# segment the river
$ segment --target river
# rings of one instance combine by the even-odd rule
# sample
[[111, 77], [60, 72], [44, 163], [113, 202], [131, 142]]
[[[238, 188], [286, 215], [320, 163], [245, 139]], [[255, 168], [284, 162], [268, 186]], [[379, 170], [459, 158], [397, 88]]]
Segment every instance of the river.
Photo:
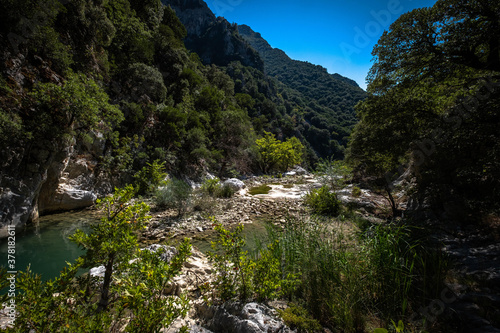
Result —
[[[66, 266], [66, 262], [72, 262], [85, 252], [67, 238], [78, 229], [89, 230], [89, 224], [98, 221], [98, 218], [94, 212], [86, 211], [73, 212], [50, 215], [41, 217], [38, 225], [29, 227], [24, 230], [16, 230], [15, 257], [15, 270], [20, 271], [25, 271], [29, 264], [32, 271], [41, 275], [43, 281], [51, 279], [59, 275], [60, 271]], [[7, 253], [8, 249], [7, 238], [0, 240], [0, 258], [2, 258], [0, 264], [5, 267], [7, 263]]]
[[[37, 226], [30, 227], [25, 230], [16, 230], [15, 259], [15, 271], [25, 271], [29, 264], [33, 273], [40, 274], [43, 281], [57, 277], [68, 262], [72, 263], [75, 259], [84, 254], [84, 251], [67, 238], [79, 229], [89, 232], [89, 225], [100, 220], [96, 212], [85, 210], [77, 212], [70, 212], [45, 216], [41, 217]], [[264, 223], [256, 220], [253, 224], [245, 224], [243, 235], [247, 241], [245, 249], [251, 252], [259, 247], [257, 239], [263, 240], [267, 233]], [[192, 238], [192, 244], [205, 253], [210, 250], [210, 242], [216, 238], [213, 232], [201, 238], [196, 237]], [[0, 244], [0, 265], [6, 267], [8, 251], [7, 239], [1, 239]]]

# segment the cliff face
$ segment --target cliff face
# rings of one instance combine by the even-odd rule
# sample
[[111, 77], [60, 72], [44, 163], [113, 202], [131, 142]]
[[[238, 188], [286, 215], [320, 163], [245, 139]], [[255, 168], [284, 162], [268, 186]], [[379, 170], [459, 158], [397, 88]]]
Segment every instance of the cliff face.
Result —
[[187, 29], [187, 36], [184, 41], [187, 48], [197, 53], [205, 64], [213, 64], [221, 66], [225, 66], [234, 61], [240, 61], [243, 65], [253, 67], [263, 71], [264, 64], [258, 53], [240, 36], [236, 25], [232, 25], [225, 19], [221, 17], [217, 18], [208, 7], [204, 1], [200, 0], [162, 0], [163, 3], [170, 6], [175, 10], [176, 14]]

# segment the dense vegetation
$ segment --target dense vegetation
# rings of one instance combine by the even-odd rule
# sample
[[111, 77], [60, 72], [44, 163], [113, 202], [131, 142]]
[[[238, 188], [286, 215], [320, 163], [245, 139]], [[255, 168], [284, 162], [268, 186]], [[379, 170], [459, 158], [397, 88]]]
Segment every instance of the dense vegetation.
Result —
[[[277, 79], [268, 78], [261, 70], [230, 59], [220, 59], [222, 66], [204, 64], [198, 55], [185, 49], [182, 39], [188, 34], [172, 9], [157, 0], [75, 1], [61, 3], [55, 0], [0, 0], [0, 73], [0, 139], [2, 187], [7, 187], [9, 179], [47, 171], [47, 161], [64, 161], [73, 145], [79, 153], [99, 154], [97, 170], [120, 182], [136, 182], [99, 202], [106, 215], [88, 234], [79, 231], [71, 238], [88, 252], [53, 281], [43, 282], [29, 271], [18, 274], [18, 321], [40, 331], [114, 331], [126, 327], [126, 331], [157, 331], [188, 310], [186, 297], [164, 297], [173, 277], [178, 274], [191, 249], [185, 241], [169, 264], [147, 251], [139, 251], [138, 234], [149, 219], [147, 205], [133, 200], [132, 196], [154, 194], [157, 208], [176, 208], [178, 218], [190, 210], [213, 210], [215, 199], [231, 197], [235, 191], [216, 178], [206, 181], [194, 195], [191, 186], [176, 177], [160, 184], [168, 171], [191, 174], [212, 169], [221, 177], [259, 170], [284, 172], [295, 163], [316, 163], [318, 156], [340, 156], [355, 120], [351, 107], [365, 95], [354, 83], [307, 63], [293, 62], [279, 50], [269, 50], [269, 45], [252, 31], [242, 32], [263, 56], [267, 72]], [[368, 98], [356, 107], [361, 121], [354, 127], [346, 156], [354, 171], [354, 178], [388, 191], [394, 217], [399, 212], [392, 197], [393, 181], [404, 175], [413, 182], [416, 208], [437, 208], [453, 218], [467, 217], [463, 209], [487, 214], [499, 208], [500, 197], [499, 76], [500, 68], [500, 5], [493, 1], [438, 0], [433, 7], [414, 10], [401, 16], [380, 39], [373, 52], [376, 59], [369, 76]], [[431, 238], [422, 229], [407, 227], [408, 219], [372, 225], [342, 206], [334, 191], [343, 186], [350, 168], [331, 159], [317, 162], [324, 187], [310, 192], [304, 202], [315, 216], [286, 220], [286, 228], [270, 228], [270, 241], [253, 257], [243, 250], [242, 226], [230, 231], [211, 219], [218, 237], [209, 256], [216, 274], [203, 292], [210, 302], [286, 299], [295, 302], [281, 314], [288, 324], [301, 330], [318, 331], [321, 324], [334, 331], [359, 332], [378, 326], [388, 327], [391, 320], [404, 320], [407, 331], [418, 331], [430, 324], [417, 313], [441, 292], [445, 265], [440, 255], [423, 241]], [[77, 277], [78, 268], [104, 266], [103, 280], [86, 275]], [[346, 222], [346, 216], [359, 223], [348, 225], [354, 229], [339, 233], [332, 222]], [[227, 28], [231, 38], [241, 41], [234, 25]], [[5, 272], [0, 271], [0, 287], [6, 286]], [[362, 195], [360, 187], [352, 187], [353, 197]], [[224, 20], [211, 31], [218, 37]], [[100, 152], [91, 147], [101, 139], [103, 143]], [[265, 185], [253, 189], [256, 193], [270, 190]], [[27, 326], [19, 326], [9, 330], [23, 332]]]
[[[266, 130], [275, 132], [280, 140], [296, 136], [306, 144], [306, 161], [314, 161], [321, 147], [313, 142], [309, 143], [298, 129], [305, 123], [299, 114], [292, 115], [290, 103], [278, 94], [277, 84], [257, 69], [232, 62], [225, 68], [202, 64], [197, 55], [185, 49], [182, 40], [187, 33], [171, 8], [163, 6], [159, 1], [68, 2], [63, 4], [54, 0], [13, 2], [4, 0], [0, 4], [1, 13], [0, 42], [2, 46], [1, 79], [0, 130], [3, 172], [14, 178], [27, 177], [27, 170], [44, 172], [47, 162], [62, 158], [58, 152], [75, 143], [79, 152], [95, 154], [99, 162], [98, 172], [122, 179], [156, 160], [164, 161], [168, 170], [195, 173], [209, 169], [221, 175], [235, 174], [259, 170], [259, 157], [254, 140]], [[94, 141], [105, 139], [101, 152], [90, 149]], [[322, 141], [333, 141], [328, 132]]]
[[[91, 230], [88, 234], [79, 230], [69, 238], [87, 251], [74, 263], [68, 263], [59, 276], [51, 280], [42, 281], [40, 275], [31, 272], [29, 268], [16, 276], [17, 287], [20, 292], [16, 292], [16, 312], [15, 327], [6, 328], [8, 332], [25, 332], [30, 329], [39, 332], [157, 332], [162, 328], [169, 325], [178, 317], [185, 315], [189, 307], [186, 295], [165, 297], [164, 291], [170, 286], [174, 277], [178, 275], [191, 251], [191, 245], [186, 240], [173, 252], [163, 247], [140, 250], [137, 231], [143, 228], [149, 219], [149, 206], [142, 202], [132, 202], [131, 199], [137, 192], [131, 185], [121, 189], [116, 189], [114, 195], [104, 199], [97, 204], [104, 214], [101, 222], [91, 226]], [[103, 275], [81, 274], [81, 268], [87, 269], [103, 267]], [[5, 287], [8, 282], [6, 270], [2, 267], [0, 271], [0, 287]], [[0, 296], [1, 301], [7, 301], [7, 294]]]
[[[306, 62], [292, 60], [281, 50], [272, 48], [262, 37], [259, 33], [254, 32], [250, 27], [242, 25], [237, 27], [240, 33], [259, 53], [264, 61], [266, 73], [282, 83], [282, 95], [286, 100], [290, 100], [307, 122], [307, 127], [302, 130], [303, 136], [316, 147], [319, 146], [320, 155], [325, 158], [335, 154], [337, 158], [343, 156], [343, 147], [345, 147], [352, 128], [358, 120], [353, 109], [357, 102], [365, 98], [365, 93], [354, 81], [336, 74], [332, 75], [327, 72], [325, 68]], [[337, 146], [327, 137], [331, 136], [337, 142]]]
[[[361, 121], [356, 127], [351, 139], [348, 157], [360, 177], [370, 177], [381, 186], [388, 188], [388, 184], [409, 169], [415, 178], [420, 208], [430, 208], [447, 211], [448, 217], [460, 219], [468, 216], [466, 210], [487, 213], [497, 209], [500, 197], [500, 139], [498, 129], [500, 120], [499, 79], [500, 70], [499, 35], [500, 5], [494, 1], [469, 2], [457, 0], [440, 0], [433, 7], [417, 9], [403, 15], [382, 36], [373, 50], [375, 62], [369, 74], [368, 99], [357, 108]], [[426, 207], [422, 206], [425, 197]]]

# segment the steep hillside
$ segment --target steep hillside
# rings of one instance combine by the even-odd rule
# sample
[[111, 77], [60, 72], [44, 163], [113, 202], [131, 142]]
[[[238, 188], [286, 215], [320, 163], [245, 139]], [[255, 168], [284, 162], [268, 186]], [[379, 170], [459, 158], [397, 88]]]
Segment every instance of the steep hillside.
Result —
[[187, 48], [197, 53], [205, 64], [213, 64], [221, 66], [227, 65], [232, 61], [240, 61], [243, 65], [253, 67], [263, 71], [263, 63], [257, 52], [252, 48], [248, 44], [238, 33], [236, 26], [232, 25], [225, 19], [214, 15], [203, 0], [162, 0], [163, 4], [171, 6], [187, 30], [187, 35], [184, 41]]
[[281, 50], [272, 48], [266, 40], [260, 34], [253, 31], [249, 26], [239, 24], [238, 29], [239, 33], [258, 51], [265, 63], [265, 73], [279, 80], [289, 87], [298, 91], [306, 98], [312, 102], [313, 111], [306, 115], [306, 118], [311, 121], [316, 116], [324, 118], [327, 122], [337, 124], [342, 127], [351, 128], [357, 121], [355, 115], [354, 106], [366, 96], [365, 92], [359, 87], [355, 81], [337, 74], [329, 74], [324, 67], [301, 61], [293, 60], [289, 57]]
[[[263, 38], [246, 26], [229, 25], [225, 19], [216, 17], [202, 0], [162, 0], [173, 8], [187, 29], [186, 46], [199, 55], [204, 63], [212, 63], [223, 65], [228, 73], [235, 81], [236, 92], [250, 95], [255, 103], [248, 111], [256, 128], [274, 132], [279, 137], [297, 136], [310, 147], [309, 155], [313, 160], [318, 157], [328, 157], [333, 155], [337, 158], [341, 158], [351, 130], [356, 121], [354, 105], [365, 97], [365, 92], [353, 81], [337, 74], [329, 75], [324, 68], [307, 63], [291, 60], [283, 51], [271, 48]], [[240, 62], [243, 66], [257, 69], [234, 70], [235, 62]], [[249, 61], [253, 56], [254, 49], [258, 51], [259, 60]], [[258, 73], [264, 71], [264, 66], [260, 63], [265, 64], [265, 74]], [[242, 72], [246, 73], [244, 78]]]
[[[171, 7], [165, 6], [158, 0], [121, 0], [97, 3], [91, 0], [61, 4], [58, 0], [22, 0], [15, 2], [0, 2], [0, 45], [3, 51], [0, 55], [0, 206], [1, 210], [0, 225], [22, 224], [43, 214], [91, 205], [95, 198], [134, 180], [134, 174], [156, 161], [164, 164], [169, 173], [193, 176], [210, 170], [222, 177], [260, 171], [260, 157], [254, 141], [266, 131], [273, 132], [280, 141], [296, 136], [305, 146], [304, 166], [313, 166], [318, 157], [341, 156], [349, 129], [332, 110], [319, 105], [317, 101], [264, 74], [261, 57], [239, 34], [235, 25], [229, 25], [224, 19], [216, 19], [203, 2], [192, 0], [172, 2], [181, 18], [188, 21], [187, 30]], [[194, 44], [203, 59], [184, 46], [184, 42]], [[215, 65], [219, 60], [223, 67]]]
[[159, 0], [143, 1], [125, 0], [97, 3], [91, 0], [61, 4], [56, 0], [0, 2], [0, 44], [3, 51], [0, 55], [0, 151], [1, 155], [0, 184], [0, 225], [24, 223], [42, 214], [90, 205], [97, 196], [108, 193], [116, 186], [133, 181], [136, 172], [156, 160], [164, 164], [169, 172], [193, 175], [211, 169], [219, 174], [251, 172], [258, 157], [254, 154], [255, 135], [246, 109], [235, 95], [233, 80], [216, 66], [203, 66], [197, 56], [186, 49], [182, 41], [187, 32], [171, 8], [163, 6]]

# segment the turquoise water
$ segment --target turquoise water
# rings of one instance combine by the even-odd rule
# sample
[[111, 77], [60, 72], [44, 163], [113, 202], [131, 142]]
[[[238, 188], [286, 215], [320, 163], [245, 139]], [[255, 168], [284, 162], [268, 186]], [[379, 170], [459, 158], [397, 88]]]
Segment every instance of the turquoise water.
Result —
[[[80, 228], [88, 232], [90, 224], [100, 220], [94, 212], [86, 211], [64, 213], [41, 217], [37, 228], [33, 227], [26, 230], [16, 230], [16, 271], [25, 271], [29, 264], [33, 273], [40, 274], [44, 281], [57, 277], [68, 261], [73, 263], [75, 259], [84, 254], [85, 252], [67, 238]], [[247, 243], [245, 248], [250, 254], [258, 248], [260, 242], [265, 243], [267, 233], [265, 225], [262, 221], [256, 221], [251, 224], [246, 224], [243, 233]], [[192, 239], [192, 244], [205, 253], [210, 250], [210, 241], [215, 240], [215, 234], [211, 233], [202, 239]], [[0, 265], [6, 267], [7, 263], [8, 248], [7, 239], [0, 239]]]
[[[15, 257], [17, 271], [25, 271], [28, 265], [31, 265], [32, 272], [40, 274], [43, 280], [51, 279], [59, 275], [60, 271], [65, 267], [67, 261], [72, 263], [77, 258], [85, 252], [67, 238], [78, 229], [88, 230], [88, 224], [99, 220], [93, 212], [85, 211], [64, 213], [41, 217], [38, 227], [27, 228], [27, 230], [16, 230], [16, 252]], [[0, 265], [6, 266], [7, 262], [8, 249], [7, 238], [0, 240]]]

